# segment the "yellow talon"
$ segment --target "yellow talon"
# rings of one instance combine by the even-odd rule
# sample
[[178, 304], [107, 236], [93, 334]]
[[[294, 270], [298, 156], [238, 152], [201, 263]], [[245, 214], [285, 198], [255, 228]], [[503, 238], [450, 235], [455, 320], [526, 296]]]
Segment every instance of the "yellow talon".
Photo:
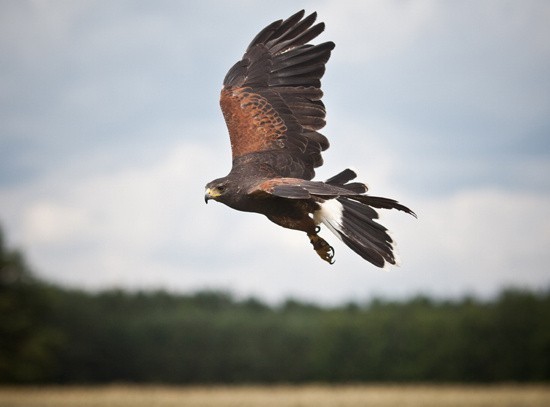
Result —
[[334, 251], [333, 247], [328, 244], [324, 239], [314, 233], [313, 235], [307, 234], [314, 249], [321, 258], [331, 264], [335, 263], [334, 262], [333, 258], [334, 256]]

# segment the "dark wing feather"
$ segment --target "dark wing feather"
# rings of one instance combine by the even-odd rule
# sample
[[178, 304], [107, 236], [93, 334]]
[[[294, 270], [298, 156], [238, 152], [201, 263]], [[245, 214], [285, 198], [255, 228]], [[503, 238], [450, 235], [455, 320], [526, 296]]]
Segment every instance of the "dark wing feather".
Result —
[[[374, 208], [389, 209], [394, 209], [408, 213], [415, 217], [415, 213], [407, 207], [392, 199], [374, 196], [366, 195], [367, 187], [361, 183], [348, 183], [348, 181], [355, 178], [355, 173], [350, 170], [346, 170], [341, 173], [324, 182], [320, 181], [311, 181], [293, 178], [277, 178], [264, 181], [252, 188], [249, 193], [275, 196], [290, 199], [308, 199], [315, 197], [326, 199], [342, 198], [364, 204]], [[378, 216], [372, 215], [372, 219]]]
[[[274, 178], [262, 182], [258, 185], [254, 186], [249, 193], [255, 194], [259, 193], [268, 194], [274, 196], [291, 199], [309, 199], [313, 196], [329, 199], [341, 196], [353, 196], [365, 192], [365, 188], [363, 184], [356, 183], [350, 184], [352, 188], [348, 188], [348, 185], [338, 185], [330, 184], [320, 181], [312, 181], [294, 178]], [[357, 187], [360, 185], [361, 187], [360, 192]]]
[[326, 180], [326, 183], [336, 185], [342, 185], [356, 178], [358, 176], [357, 175], [353, 170], [349, 169], [345, 169], [345, 170], [334, 176]]
[[[303, 10], [285, 20], [279, 20], [267, 26], [252, 40], [243, 57], [228, 72], [225, 78], [220, 101], [230, 136], [234, 166], [262, 162], [262, 169], [269, 165], [272, 176], [313, 179], [314, 169], [323, 163], [321, 152], [329, 147], [328, 139], [317, 131], [325, 126], [325, 107], [321, 100], [320, 80], [324, 73], [326, 63], [335, 44], [328, 42], [317, 45], [307, 44], [324, 30], [324, 23], [315, 24], [316, 12], [304, 18]], [[286, 161], [289, 165], [279, 166]], [[254, 159], [247, 157], [253, 153]]]

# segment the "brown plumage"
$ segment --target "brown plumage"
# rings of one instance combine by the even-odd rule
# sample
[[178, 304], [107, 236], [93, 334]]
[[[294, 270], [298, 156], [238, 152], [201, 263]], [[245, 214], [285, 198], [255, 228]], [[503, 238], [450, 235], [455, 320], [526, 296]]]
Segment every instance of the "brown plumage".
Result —
[[390, 199], [366, 195], [367, 188], [363, 183], [351, 182], [357, 175], [348, 169], [324, 182], [312, 181], [314, 170], [324, 162], [320, 153], [330, 147], [327, 138], [317, 131], [325, 127], [325, 114], [320, 81], [334, 46], [333, 42], [312, 45], [308, 43], [324, 30], [324, 23], [315, 24], [316, 12], [304, 17], [303, 10], [285, 20], [278, 20], [264, 28], [251, 42], [242, 58], [228, 72], [224, 80], [220, 103], [230, 136], [233, 162], [229, 175], [206, 184], [205, 200], [214, 199], [238, 210], [264, 214], [272, 221], [284, 227], [306, 232], [320, 258], [333, 263], [334, 249], [318, 235], [320, 222], [324, 224], [358, 254], [380, 268], [386, 263], [395, 264], [392, 240], [383, 226], [373, 220], [379, 217], [373, 208], [396, 209], [415, 215], [410, 209]]

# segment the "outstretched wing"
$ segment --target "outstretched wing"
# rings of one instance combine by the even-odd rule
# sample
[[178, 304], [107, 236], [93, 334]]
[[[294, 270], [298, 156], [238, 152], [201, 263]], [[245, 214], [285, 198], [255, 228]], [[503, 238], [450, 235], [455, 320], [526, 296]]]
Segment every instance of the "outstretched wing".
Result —
[[321, 152], [329, 147], [328, 139], [317, 131], [325, 125], [325, 106], [321, 100], [322, 94], [320, 80], [325, 71], [325, 65], [335, 44], [330, 41], [317, 45], [307, 44], [324, 30], [324, 23], [315, 24], [316, 12], [306, 17], [303, 10], [285, 20], [276, 21], [265, 28], [253, 39], [242, 59], [229, 70], [224, 80], [220, 103], [230, 135], [233, 160], [233, 166], [250, 164], [267, 169], [275, 176], [313, 179], [314, 169], [322, 164]]
[[319, 181], [312, 181], [293, 178], [275, 178], [263, 181], [259, 184], [252, 187], [249, 193], [258, 196], [271, 196], [289, 199], [298, 199], [302, 200], [317, 197], [323, 199], [328, 199], [343, 198], [359, 202], [375, 208], [386, 209], [394, 209], [408, 213], [416, 217], [415, 213], [407, 207], [392, 199], [388, 198], [366, 195], [367, 187], [365, 184], [357, 182], [348, 182], [355, 178], [356, 174], [351, 170], [347, 169], [341, 173], [331, 178], [325, 182]]

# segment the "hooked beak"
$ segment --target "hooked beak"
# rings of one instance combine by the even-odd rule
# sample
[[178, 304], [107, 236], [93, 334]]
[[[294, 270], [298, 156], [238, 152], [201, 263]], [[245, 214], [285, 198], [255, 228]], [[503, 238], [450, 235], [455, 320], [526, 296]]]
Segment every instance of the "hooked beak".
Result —
[[206, 202], [207, 204], [210, 199], [214, 199], [220, 195], [215, 189], [213, 191], [211, 188], [207, 188], [205, 192], [205, 204]]

